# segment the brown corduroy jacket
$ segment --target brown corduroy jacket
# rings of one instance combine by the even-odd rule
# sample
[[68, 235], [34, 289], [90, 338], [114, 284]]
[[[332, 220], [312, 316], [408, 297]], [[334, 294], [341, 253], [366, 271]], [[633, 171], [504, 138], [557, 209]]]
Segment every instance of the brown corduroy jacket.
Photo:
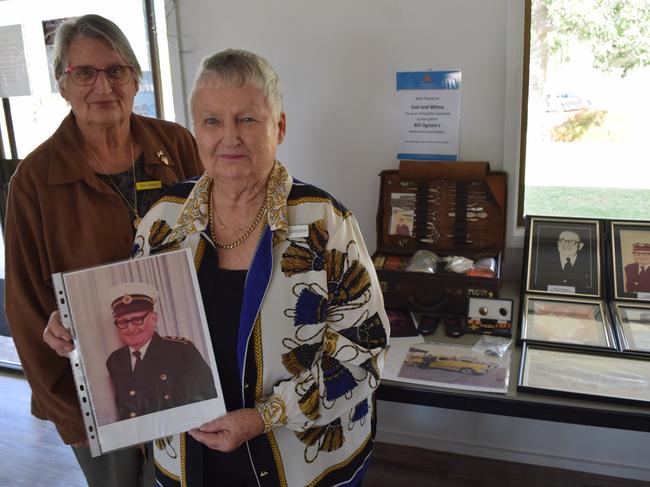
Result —
[[[52, 136], [26, 157], [19, 165], [10, 182], [5, 228], [6, 269], [5, 306], [10, 328], [25, 375], [32, 389], [32, 415], [52, 421], [66, 444], [84, 441], [86, 436], [69, 360], [58, 356], [43, 340], [42, 335], [50, 314], [57, 308], [50, 274], [129, 258], [133, 241], [132, 216], [118, 194], [104, 181], [96, 175], [83, 158], [82, 136], [71, 112]], [[187, 130], [175, 123], [131, 115], [131, 131], [142, 147], [146, 172], [166, 186], [198, 175], [203, 171], [195, 140]]]

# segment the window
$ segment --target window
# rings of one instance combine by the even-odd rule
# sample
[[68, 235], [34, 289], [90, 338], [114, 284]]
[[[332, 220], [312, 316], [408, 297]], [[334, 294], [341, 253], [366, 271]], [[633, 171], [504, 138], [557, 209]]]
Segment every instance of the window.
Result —
[[[6, 185], [18, 161], [24, 157], [52, 134], [69, 111], [66, 101], [59, 95], [52, 69], [53, 55], [53, 32], [63, 19], [95, 12], [112, 20], [123, 30], [130, 42], [140, 63], [143, 73], [140, 83], [140, 89], [135, 98], [133, 112], [144, 115], [174, 118], [173, 105], [171, 98], [171, 78], [167, 53], [164, 5], [162, 0], [144, 0], [140, 2], [129, 0], [114, 0], [110, 2], [94, 3], [65, 0], [54, 2], [47, 0], [5, 0], [0, 2], [0, 28], [5, 39], [13, 39], [17, 48], [4, 53], [1, 62], [10, 67], [17, 60], [14, 55], [17, 50], [26, 65], [27, 75], [17, 75], [21, 86], [26, 87], [28, 95], [3, 97], [0, 112], [0, 198], [6, 189]], [[0, 279], [4, 278], [4, 252], [0, 238]], [[150, 25], [156, 16], [162, 20], [156, 26]], [[4, 211], [0, 211], [0, 216], [4, 221]]]
[[[31, 96], [15, 96], [5, 99], [3, 119], [1, 127], [4, 151], [0, 156], [10, 158], [12, 142], [8, 138], [7, 116], [11, 118], [16, 153], [12, 154], [14, 158], [23, 158], [52, 133], [69, 110], [67, 104], [58, 93], [52, 74], [52, 38], [49, 34], [66, 18], [92, 13], [102, 15], [112, 20], [124, 31], [132, 46], [143, 70], [139, 91], [134, 101], [134, 112], [149, 116], [162, 116], [162, 106], [157, 108], [154, 75], [168, 70], [158, 68], [158, 64], [167, 59], [151, 59], [151, 47], [161, 38], [150, 39], [145, 11], [153, 9], [153, 1], [137, 2], [130, 0], [117, 0], [89, 5], [85, 2], [70, 0], [54, 2], [43, 0], [6, 0], [0, 3], [0, 27], [16, 25], [21, 27], [29, 80], [25, 80], [31, 89]], [[172, 105], [165, 105], [166, 110]]]
[[578, 216], [582, 217], [650, 219], [650, 137], [647, 130], [647, 117], [650, 112], [650, 99], [647, 95], [647, 88], [650, 84], [650, 0], [526, 0], [525, 48], [528, 71], [524, 76], [524, 91], [521, 164], [520, 173], [519, 217], [526, 215]]
[[[112, 20], [124, 31], [134, 50], [143, 71], [139, 90], [134, 101], [134, 112], [145, 115], [174, 119], [173, 102], [171, 98], [171, 77], [167, 50], [164, 0], [112, 0], [108, 2], [81, 2], [77, 0], [0, 0], [0, 42], [11, 47], [0, 51], [0, 68], [5, 68], [11, 76], [0, 79], [0, 88], [8, 79], [22, 90], [12, 91], [7, 94], [18, 93], [22, 95], [2, 98], [0, 109], [0, 219], [4, 222], [4, 211], [8, 182], [18, 162], [52, 134], [69, 111], [66, 101], [60, 96], [51, 72], [52, 56], [51, 38], [47, 34], [55, 29], [61, 20], [90, 13], [96, 13]], [[4, 316], [4, 310], [0, 302], [0, 366], [18, 367], [18, 360]], [[5, 272], [3, 239], [0, 234], [0, 292], [3, 288]], [[12, 70], [14, 66], [26, 67], [26, 74], [21, 70]], [[157, 25], [152, 25], [155, 18], [161, 19]]]

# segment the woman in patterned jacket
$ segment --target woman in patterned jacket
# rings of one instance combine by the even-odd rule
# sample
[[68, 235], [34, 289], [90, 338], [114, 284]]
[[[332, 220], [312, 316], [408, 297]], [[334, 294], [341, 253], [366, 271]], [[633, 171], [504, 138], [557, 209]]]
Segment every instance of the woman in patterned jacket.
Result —
[[205, 59], [195, 83], [191, 103], [199, 151], [207, 171], [199, 178], [176, 185], [154, 205], [139, 227], [134, 246], [135, 257], [181, 248], [192, 249], [228, 413], [182, 435], [157, 441], [154, 447], [158, 481], [163, 485], [288, 485], [359, 485], [369, 462], [374, 433], [374, 392], [379, 382], [389, 330], [378, 280], [354, 216], [328, 192], [293, 179], [274, 155], [285, 134], [286, 124], [277, 74], [263, 58], [247, 51], [227, 50]]

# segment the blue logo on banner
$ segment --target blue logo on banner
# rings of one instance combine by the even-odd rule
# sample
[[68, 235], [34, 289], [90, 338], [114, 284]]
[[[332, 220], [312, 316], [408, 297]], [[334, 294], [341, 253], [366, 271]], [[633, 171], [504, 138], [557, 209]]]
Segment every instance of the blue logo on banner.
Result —
[[422, 71], [420, 72], [396, 72], [397, 82], [397, 90], [415, 90], [438, 89], [459, 89], [461, 82], [461, 71]]

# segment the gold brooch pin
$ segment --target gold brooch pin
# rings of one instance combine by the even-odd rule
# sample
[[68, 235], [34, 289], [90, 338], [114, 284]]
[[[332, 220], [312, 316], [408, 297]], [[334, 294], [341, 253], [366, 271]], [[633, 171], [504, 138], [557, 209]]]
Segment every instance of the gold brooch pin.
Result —
[[169, 160], [167, 156], [164, 151], [161, 150], [156, 153], [156, 154], [159, 159], [163, 164], [168, 165], [169, 165]]

